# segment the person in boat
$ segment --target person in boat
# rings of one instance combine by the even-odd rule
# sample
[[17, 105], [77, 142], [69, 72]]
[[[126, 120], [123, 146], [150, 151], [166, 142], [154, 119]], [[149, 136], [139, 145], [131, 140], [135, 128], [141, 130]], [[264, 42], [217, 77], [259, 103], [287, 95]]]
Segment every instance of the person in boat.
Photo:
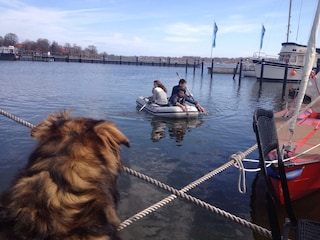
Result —
[[179, 81], [178, 85], [174, 86], [172, 90], [171, 96], [172, 96], [178, 93], [179, 89], [181, 88], [186, 89], [187, 87], [187, 81], [185, 79], [181, 78]]
[[167, 105], [168, 103], [167, 90], [165, 86], [159, 80], [155, 80], [154, 83], [154, 88], [152, 90], [153, 95], [151, 100], [153, 100], [151, 101], [160, 105]]
[[187, 110], [187, 109], [185, 105], [184, 105], [186, 101], [190, 103], [195, 105], [199, 110], [200, 111], [204, 113], [207, 111], [197, 102], [191, 99], [190, 97], [186, 96], [186, 89], [182, 88], [179, 88], [177, 93], [172, 96], [171, 96], [169, 101], [171, 106], [179, 106], [185, 113]]
[[184, 89], [185, 91], [185, 101], [189, 102], [195, 105], [201, 112], [206, 113], [206, 111], [199, 103], [194, 100], [192, 96], [190, 96], [186, 95], [187, 83], [188, 82], [184, 79], [182, 77], [179, 81], [178, 85], [174, 86], [172, 90], [171, 96], [169, 100], [175, 95], [177, 95], [180, 89]]

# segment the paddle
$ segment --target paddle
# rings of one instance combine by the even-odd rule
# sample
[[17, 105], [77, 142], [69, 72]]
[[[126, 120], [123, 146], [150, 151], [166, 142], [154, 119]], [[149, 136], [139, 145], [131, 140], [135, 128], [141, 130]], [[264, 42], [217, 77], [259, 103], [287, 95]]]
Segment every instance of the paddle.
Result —
[[149, 100], [139, 109], [139, 112], [143, 110], [147, 104], [148, 104]]
[[[190, 91], [186, 85], [186, 89], [189, 95], [192, 99], [194, 101], [196, 101], [193, 96], [193, 95]], [[205, 111], [200, 110], [205, 108], [202, 108], [200, 104], [198, 102], [198, 104], [200, 108], [199, 110], [198, 108], [199, 111], [204, 113], [206, 114], [208, 113], [204, 110]], [[181, 78], [178, 72], [176, 72], [177, 75], [180, 81]]]
[[147, 103], [143, 105], [139, 110], [139, 112], [142, 111], [147, 104]]

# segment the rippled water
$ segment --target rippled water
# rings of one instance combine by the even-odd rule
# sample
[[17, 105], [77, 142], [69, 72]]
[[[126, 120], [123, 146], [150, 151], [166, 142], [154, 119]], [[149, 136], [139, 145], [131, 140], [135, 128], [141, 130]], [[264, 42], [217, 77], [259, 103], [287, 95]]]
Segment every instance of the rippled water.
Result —
[[[230, 155], [238, 151], [244, 151], [256, 143], [252, 128], [252, 116], [255, 108], [260, 107], [277, 110], [281, 109], [281, 85], [272, 83], [264, 83], [261, 90], [255, 79], [243, 78], [240, 83], [237, 75], [234, 81], [231, 74], [214, 74], [212, 79], [205, 71], [202, 77], [199, 68], [194, 75], [190, 68], [186, 74], [184, 68], [114, 65], [74, 63], [4, 62], [0, 63], [0, 108], [34, 124], [38, 123], [50, 113], [65, 110], [73, 110], [73, 115], [112, 120], [130, 140], [131, 147], [122, 151], [123, 161], [125, 165], [165, 183], [179, 189], [212, 170], [227, 162]], [[251, 230], [181, 199], [177, 199], [120, 232], [124, 239], [254, 239]], [[189, 88], [195, 97], [208, 111], [208, 115], [192, 121], [177, 121], [155, 118], [137, 110], [135, 102], [137, 96], [150, 96], [153, 80], [159, 79], [166, 85], [170, 93], [172, 87], [178, 83], [177, 72], [187, 79]], [[252, 207], [251, 200], [254, 173], [247, 174], [247, 194], [238, 193], [238, 171], [233, 166], [188, 193], [194, 196], [251, 222]], [[34, 144], [29, 135], [29, 129], [0, 115], [0, 160], [1, 190], [6, 187], [19, 167], [25, 164]], [[120, 219], [124, 220], [165, 197], [168, 193], [125, 173], [119, 178], [119, 189], [121, 193], [119, 208]], [[248, 156], [257, 159], [257, 151]]]

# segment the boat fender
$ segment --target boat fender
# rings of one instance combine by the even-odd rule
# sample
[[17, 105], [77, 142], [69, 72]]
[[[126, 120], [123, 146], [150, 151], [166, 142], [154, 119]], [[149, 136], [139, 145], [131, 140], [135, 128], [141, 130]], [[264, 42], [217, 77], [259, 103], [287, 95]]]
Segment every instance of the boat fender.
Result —
[[[300, 176], [303, 170], [303, 168], [301, 168], [288, 172], [286, 172], [286, 176], [287, 180], [292, 180]], [[267, 170], [268, 175], [274, 178], [280, 179], [279, 173], [272, 168], [273, 167], [268, 167]]]
[[291, 76], [295, 76], [296, 74], [296, 70], [294, 68], [290, 73]]

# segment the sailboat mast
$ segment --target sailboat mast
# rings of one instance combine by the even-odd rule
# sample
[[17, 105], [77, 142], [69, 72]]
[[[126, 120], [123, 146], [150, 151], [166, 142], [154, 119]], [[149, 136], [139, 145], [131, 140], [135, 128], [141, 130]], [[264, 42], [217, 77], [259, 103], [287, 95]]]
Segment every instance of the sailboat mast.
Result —
[[287, 30], [287, 35], [286, 42], [289, 42], [290, 26], [291, 12], [292, 0], [290, 0], [289, 7], [288, 21]]

